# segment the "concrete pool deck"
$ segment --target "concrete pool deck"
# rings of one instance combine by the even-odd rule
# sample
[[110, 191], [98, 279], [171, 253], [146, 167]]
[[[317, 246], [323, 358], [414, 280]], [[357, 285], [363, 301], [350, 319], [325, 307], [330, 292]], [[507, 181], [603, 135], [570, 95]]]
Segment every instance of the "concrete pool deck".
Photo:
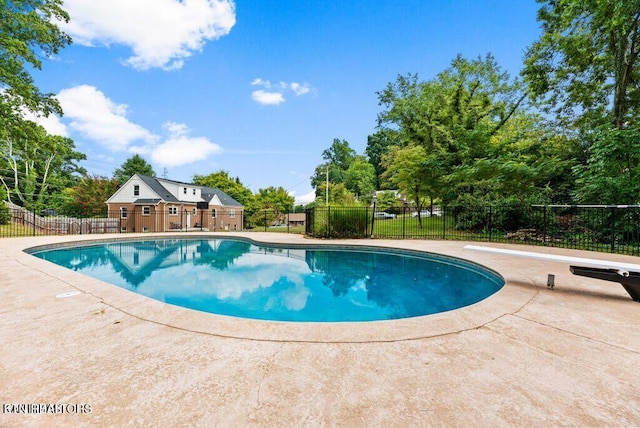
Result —
[[[374, 240], [322, 241], [295, 235], [264, 233], [207, 233], [206, 238], [241, 236], [266, 243], [369, 245], [420, 250], [460, 257], [485, 265], [501, 274], [507, 282], [501, 291], [476, 304], [451, 312], [396, 321], [328, 324], [268, 322], [219, 316], [167, 305], [43, 261], [22, 251], [28, 247], [65, 242], [169, 236], [165, 234], [0, 238], [0, 426], [506, 426], [640, 426], [640, 303], [633, 302], [620, 284], [571, 275], [569, 265], [462, 250], [467, 242]], [[637, 263], [637, 257], [539, 247], [481, 244], [488, 246]], [[14, 414], [20, 404], [64, 404], [65, 413]], [[555, 290], [546, 288], [547, 274], [555, 274]], [[82, 413], [81, 404], [90, 404], [91, 413]], [[189, 239], [201, 234], [179, 234]]]

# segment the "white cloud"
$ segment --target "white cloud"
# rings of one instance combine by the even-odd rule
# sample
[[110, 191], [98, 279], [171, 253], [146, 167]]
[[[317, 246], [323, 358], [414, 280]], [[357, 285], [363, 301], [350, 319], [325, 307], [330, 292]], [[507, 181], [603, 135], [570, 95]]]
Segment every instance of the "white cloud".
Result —
[[119, 44], [130, 47], [134, 54], [124, 62], [136, 69], [143, 70], [157, 67], [169, 70], [181, 68], [185, 59], [195, 52], [201, 51], [206, 42], [217, 39], [228, 34], [235, 23], [235, 5], [233, 0], [114, 0], [106, 1], [64, 0], [64, 8], [69, 14], [71, 19], [69, 23], [59, 23], [60, 27], [74, 38], [74, 42], [88, 46]]
[[[280, 80], [277, 84], [273, 84], [268, 80], [258, 77], [251, 82], [251, 86], [261, 86], [269, 91], [257, 90], [252, 92], [252, 96], [255, 101], [261, 104], [268, 105], [276, 105], [286, 101], [284, 94], [287, 92], [293, 92], [297, 97], [308, 93], [312, 91], [311, 86], [307, 83], [302, 84], [297, 82], [288, 83]], [[275, 91], [271, 89], [275, 87]]]
[[298, 96], [303, 95], [310, 92], [310, 88], [308, 84], [302, 84], [295, 82], [294, 82], [290, 84], [290, 86], [291, 90]]
[[172, 166], [179, 166], [206, 159], [211, 155], [222, 151], [220, 146], [203, 137], [191, 137], [187, 135], [189, 131], [186, 125], [182, 124], [169, 122], [163, 126], [170, 134], [168, 138], [158, 145], [149, 147], [147, 150], [150, 154], [153, 161], [161, 165]]
[[264, 105], [277, 105], [283, 103], [285, 100], [283, 94], [279, 92], [272, 92], [261, 90], [257, 90], [252, 92], [252, 98], [257, 102]]
[[65, 117], [71, 120], [68, 127], [84, 136], [114, 150], [124, 150], [135, 141], [141, 140], [151, 144], [158, 138], [141, 126], [131, 122], [126, 118], [128, 106], [124, 104], [116, 104], [95, 87], [86, 85], [79, 86], [62, 90], [57, 97], [65, 113]]
[[260, 78], [255, 78], [251, 83], [252, 86], [263, 86], [268, 89], [271, 87], [271, 83]]
[[315, 190], [314, 190], [295, 198], [295, 203], [298, 204], [307, 204], [313, 202], [316, 198]]
[[222, 151], [221, 147], [204, 137], [189, 137], [190, 130], [185, 123], [166, 122], [163, 126], [167, 134], [166, 136], [157, 135], [127, 119], [128, 105], [118, 104], [109, 99], [106, 95], [93, 86], [82, 85], [61, 91], [57, 96], [65, 113], [64, 120], [69, 122], [67, 126], [60, 122], [63, 132], [74, 131], [88, 139], [96, 142], [112, 151], [126, 151], [150, 155], [152, 161], [164, 166], [179, 166], [202, 160], [214, 154]]
[[22, 112], [23, 119], [24, 118], [31, 121], [41, 126], [46, 130], [48, 134], [61, 136], [64, 137], [69, 137], [69, 132], [65, 124], [61, 121], [60, 117], [56, 116], [55, 114], [51, 114], [47, 117], [41, 115], [37, 115], [30, 111], [26, 110]]

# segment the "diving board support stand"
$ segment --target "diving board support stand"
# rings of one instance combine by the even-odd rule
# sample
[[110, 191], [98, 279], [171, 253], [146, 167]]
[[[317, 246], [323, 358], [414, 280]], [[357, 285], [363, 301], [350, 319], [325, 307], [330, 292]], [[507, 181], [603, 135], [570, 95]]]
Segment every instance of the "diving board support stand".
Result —
[[[560, 262], [569, 264], [571, 273], [575, 275], [608, 281], [620, 283], [634, 301], [640, 302], [640, 264], [625, 263], [593, 259], [549, 254], [489, 247], [470, 245], [464, 245], [464, 249], [514, 256], [524, 257], [548, 261]], [[553, 289], [553, 282], [548, 278], [547, 286]]]
[[593, 278], [607, 281], [618, 282], [622, 285], [634, 301], [640, 302], [640, 273], [636, 272], [628, 272], [628, 276], [621, 275], [619, 272], [608, 269], [578, 266], [570, 266], [570, 271], [575, 275]]

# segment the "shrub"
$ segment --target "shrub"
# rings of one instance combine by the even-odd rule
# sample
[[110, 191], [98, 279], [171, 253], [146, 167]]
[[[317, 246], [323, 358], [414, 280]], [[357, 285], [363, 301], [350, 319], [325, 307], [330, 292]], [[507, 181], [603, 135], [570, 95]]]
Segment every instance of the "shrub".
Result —
[[367, 236], [370, 210], [365, 207], [316, 207], [314, 214], [314, 235], [319, 237], [342, 238], [362, 238]]

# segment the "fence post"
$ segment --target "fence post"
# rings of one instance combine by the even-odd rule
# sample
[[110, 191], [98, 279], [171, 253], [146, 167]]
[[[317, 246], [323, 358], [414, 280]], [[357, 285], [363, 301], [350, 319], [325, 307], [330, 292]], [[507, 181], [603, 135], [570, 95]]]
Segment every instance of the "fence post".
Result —
[[290, 213], [287, 213], [287, 233], [289, 233], [290, 229]]
[[264, 213], [264, 232], [268, 231], [267, 230], [267, 212], [265, 208]]
[[403, 211], [402, 230], [402, 239], [405, 239], [406, 235], [406, 230], [405, 226], [406, 222], [406, 203], [403, 202]]
[[448, 207], [443, 206], [442, 209], [442, 225], [443, 223], [442, 230], [442, 239], [445, 240], [446, 238], [446, 208]]
[[328, 205], [327, 208], [327, 238], [330, 238], [330, 224], [331, 226], [330, 219], [330, 205]]
[[373, 200], [372, 213], [371, 232], [370, 238], [371, 237], [373, 240], [374, 236], [374, 227], [375, 221], [376, 205], [376, 201], [375, 194]]
[[544, 205], [543, 208], [543, 245], [546, 245], [547, 243], [547, 205]]
[[615, 213], [616, 207], [612, 205], [611, 210], [611, 246], [610, 244], [611, 250], [610, 248], [611, 253], [615, 252]]
[[488, 226], [489, 234], [489, 242], [492, 242], [492, 206], [489, 206], [489, 217], [488, 222], [489, 222]]
[[33, 217], [33, 225], [32, 230], [33, 236], [36, 236], [36, 219], [35, 208], [34, 206]]

